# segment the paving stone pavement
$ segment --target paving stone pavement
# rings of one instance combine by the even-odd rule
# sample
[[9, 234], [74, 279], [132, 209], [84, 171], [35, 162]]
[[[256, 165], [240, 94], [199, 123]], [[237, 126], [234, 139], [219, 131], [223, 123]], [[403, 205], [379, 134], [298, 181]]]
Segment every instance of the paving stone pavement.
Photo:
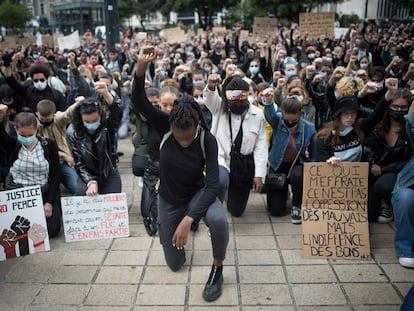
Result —
[[212, 254], [207, 228], [203, 223], [192, 236], [186, 251], [188, 260], [180, 272], [172, 272], [166, 267], [158, 237], [149, 237], [144, 229], [140, 213], [140, 189], [137, 178], [132, 177], [130, 163], [132, 148], [130, 139], [120, 140], [119, 150], [123, 152], [119, 165], [123, 183], [123, 191], [128, 194], [130, 237], [119, 239], [65, 243], [63, 232], [56, 238], [51, 240], [51, 251], [0, 262], [0, 310], [101, 311], [147, 311], [151, 310], [170, 311], [204, 311], [208, 310], [239, 311], [273, 310], [288, 311], [349, 311], [387, 311], [398, 310], [404, 296], [414, 281], [414, 270], [405, 269], [399, 265], [393, 249], [394, 223], [386, 225], [372, 224], [370, 230], [372, 259], [368, 261], [311, 259], [303, 259], [301, 247], [301, 226], [290, 224], [290, 216], [278, 218], [272, 217], [266, 212], [264, 195], [251, 193], [246, 213], [240, 218], [233, 218], [227, 214], [230, 227], [230, 239], [224, 270], [224, 284], [222, 296], [215, 302], [207, 303], [202, 298], [202, 290], [210, 270]]

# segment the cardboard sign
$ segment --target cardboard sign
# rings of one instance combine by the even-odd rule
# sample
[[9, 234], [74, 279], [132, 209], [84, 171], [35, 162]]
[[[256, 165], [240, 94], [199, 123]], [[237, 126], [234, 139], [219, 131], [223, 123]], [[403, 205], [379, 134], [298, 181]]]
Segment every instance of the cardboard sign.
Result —
[[93, 196], [83, 196], [63, 197], [61, 200], [65, 237], [66, 242], [104, 239], [108, 238], [129, 237], [129, 222], [127, 202], [125, 193], [119, 194], [109, 194]]
[[32, 186], [0, 192], [0, 260], [4, 260], [26, 255], [50, 250], [49, 239], [40, 186]]
[[302, 226], [304, 258], [356, 259], [370, 260], [370, 248], [368, 218], [368, 163], [357, 163], [353, 162], [343, 163], [335, 166], [322, 162], [317, 163], [304, 163], [304, 181], [302, 207]]
[[212, 31], [216, 38], [219, 39], [223, 40], [225, 36], [227, 31], [226, 27], [221, 27], [215, 26], [217, 27], [212, 27]]
[[31, 44], [36, 44], [36, 37], [34, 36], [30, 36], [26, 38], [18, 38], [17, 40], [17, 44], [25, 47], [29, 46]]
[[167, 41], [167, 42], [172, 44], [175, 43], [179, 43], [184, 41], [185, 37], [185, 35], [184, 30], [183, 30], [179, 27], [175, 27], [173, 28], [164, 29], [163, 31], [164, 35]]
[[134, 34], [134, 38], [137, 40], [145, 40], [147, 37], [147, 32], [139, 32]]
[[300, 13], [299, 18], [299, 26], [303, 35], [306, 31], [308, 39], [314, 38], [315, 39], [324, 36], [328, 38], [334, 38], [335, 34], [334, 30], [335, 18], [335, 12], [322, 12], [320, 13]]
[[67, 36], [59, 37], [58, 40], [58, 45], [60, 50], [63, 51], [66, 49], [69, 50], [75, 49], [80, 47], [81, 45], [81, 43], [78, 30], [76, 31], [71, 34]]
[[276, 18], [258, 17], [254, 17], [253, 30], [253, 36], [257, 41], [261, 41], [263, 42], [267, 40], [269, 43], [275, 37], [278, 27], [278, 21]]

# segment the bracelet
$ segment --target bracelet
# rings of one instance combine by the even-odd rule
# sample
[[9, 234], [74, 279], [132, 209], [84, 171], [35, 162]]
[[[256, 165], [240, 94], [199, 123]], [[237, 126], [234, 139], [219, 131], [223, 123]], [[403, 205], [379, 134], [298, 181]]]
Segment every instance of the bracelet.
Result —
[[24, 233], [22, 234], [17, 236], [17, 238], [18, 240], [23, 239], [28, 237], [28, 233]]
[[41, 241], [33, 245], [34, 247], [35, 248], [40, 246], [44, 244], [45, 243], [44, 239], [43, 241]]
[[96, 180], [92, 180], [87, 183], [87, 187], [88, 187], [92, 184], [97, 184], [97, 181]]

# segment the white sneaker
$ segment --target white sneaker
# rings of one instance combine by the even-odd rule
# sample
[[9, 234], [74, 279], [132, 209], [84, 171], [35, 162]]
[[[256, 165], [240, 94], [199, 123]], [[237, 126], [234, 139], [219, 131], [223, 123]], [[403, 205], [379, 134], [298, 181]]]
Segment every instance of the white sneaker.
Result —
[[399, 262], [401, 266], [408, 268], [414, 268], [414, 258], [406, 257], [399, 257]]
[[294, 224], [301, 224], [302, 220], [301, 209], [295, 206], [292, 206], [291, 213], [291, 222]]

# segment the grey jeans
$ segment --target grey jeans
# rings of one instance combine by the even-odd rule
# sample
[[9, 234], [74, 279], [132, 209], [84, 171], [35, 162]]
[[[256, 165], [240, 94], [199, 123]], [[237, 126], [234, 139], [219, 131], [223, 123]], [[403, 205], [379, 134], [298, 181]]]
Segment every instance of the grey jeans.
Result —
[[[172, 238], [178, 225], [185, 216], [188, 209], [190, 209], [196, 205], [204, 190], [203, 188], [196, 193], [188, 204], [180, 206], [173, 205], [167, 202], [160, 196], [159, 201], [158, 219], [159, 223], [159, 232], [160, 242], [163, 248], [166, 262], [172, 271], [177, 271], [182, 267], [185, 262], [186, 258], [184, 249], [178, 250], [172, 246]], [[209, 228], [213, 252], [213, 258], [219, 260], [224, 260], [229, 238], [229, 232], [227, 220], [224, 210], [220, 201], [217, 199], [208, 209], [203, 219], [206, 224]]]

